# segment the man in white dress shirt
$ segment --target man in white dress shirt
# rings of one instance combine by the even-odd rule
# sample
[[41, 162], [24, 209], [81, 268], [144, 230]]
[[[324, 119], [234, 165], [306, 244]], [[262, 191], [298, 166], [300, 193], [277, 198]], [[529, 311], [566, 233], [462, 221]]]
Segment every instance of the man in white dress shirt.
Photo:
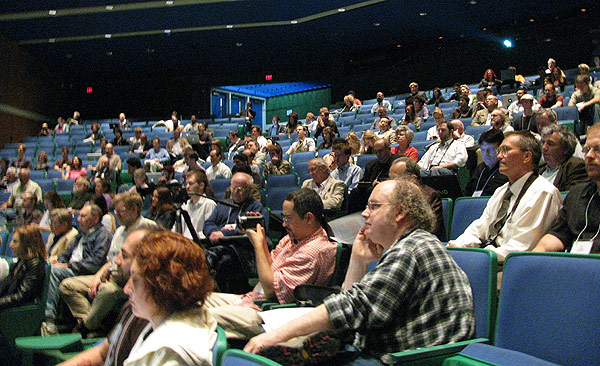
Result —
[[418, 164], [421, 170], [421, 176], [438, 175], [449, 175], [457, 173], [458, 168], [463, 167], [466, 163], [468, 157], [466, 148], [463, 142], [452, 138], [453, 126], [450, 122], [444, 121], [439, 124], [438, 131], [439, 141], [434, 143], [427, 151]]
[[206, 174], [209, 181], [219, 178], [225, 178], [229, 179], [232, 175], [231, 169], [225, 164], [221, 162], [222, 158], [222, 152], [218, 149], [214, 149], [210, 152], [209, 156], [212, 165], [206, 169]]

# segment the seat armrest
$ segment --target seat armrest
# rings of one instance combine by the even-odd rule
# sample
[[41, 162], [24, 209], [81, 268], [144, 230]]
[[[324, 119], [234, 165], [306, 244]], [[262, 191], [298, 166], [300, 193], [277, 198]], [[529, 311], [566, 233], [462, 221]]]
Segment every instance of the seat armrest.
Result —
[[486, 338], [479, 338], [470, 340], [447, 344], [429, 347], [413, 350], [404, 351], [391, 354], [391, 360], [390, 365], [396, 365], [413, 364], [420, 361], [424, 364], [437, 365], [442, 365], [444, 359], [454, 355], [458, 353], [467, 346], [472, 343], [487, 343], [490, 341]]

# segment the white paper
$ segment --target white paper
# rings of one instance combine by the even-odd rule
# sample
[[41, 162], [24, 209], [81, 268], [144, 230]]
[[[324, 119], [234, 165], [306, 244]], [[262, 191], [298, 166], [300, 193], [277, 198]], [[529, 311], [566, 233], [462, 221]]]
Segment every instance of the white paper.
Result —
[[286, 324], [291, 321], [296, 319], [308, 313], [315, 308], [309, 307], [296, 307], [294, 308], [283, 308], [259, 312], [258, 313], [264, 322], [263, 329], [267, 332], [280, 327]]

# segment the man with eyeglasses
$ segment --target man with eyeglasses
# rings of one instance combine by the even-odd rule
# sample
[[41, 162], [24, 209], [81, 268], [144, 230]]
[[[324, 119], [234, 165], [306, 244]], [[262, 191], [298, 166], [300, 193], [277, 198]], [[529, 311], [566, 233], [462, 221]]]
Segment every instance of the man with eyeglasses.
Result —
[[[291, 360], [308, 358], [304, 364], [314, 364], [307, 361], [323, 361], [327, 356], [332, 364], [339, 364], [339, 359], [334, 360], [337, 350], [344, 348], [339, 342], [349, 338], [355, 351], [353, 356], [376, 357], [387, 363], [391, 352], [427, 347], [470, 339], [475, 329], [472, 294], [468, 279], [438, 239], [429, 232], [435, 219], [430, 207], [418, 186], [405, 179], [383, 181], [375, 187], [362, 214], [365, 222], [354, 241], [349, 265], [341, 292], [327, 297], [324, 302], [309, 313], [281, 327], [254, 337], [245, 347], [244, 351], [258, 353], [284, 364], [292, 364]], [[278, 344], [296, 337], [303, 337], [312, 334], [299, 349]], [[375, 268], [368, 272], [368, 265], [376, 261]], [[338, 343], [331, 341], [337, 337]]]
[[95, 275], [77, 276], [63, 280], [59, 287], [59, 293], [68, 305], [71, 312], [77, 320], [77, 326], [75, 330], [85, 335], [89, 332], [99, 330], [107, 315], [120, 306], [127, 298], [123, 291], [125, 283], [112, 275], [116, 267], [115, 261], [128, 235], [142, 226], [156, 226], [155, 222], [141, 216], [143, 201], [139, 194], [132, 192], [127, 192], [116, 195], [113, 201], [116, 216], [120, 225], [114, 233], [106, 259], [107, 261]]
[[328, 285], [334, 270], [337, 246], [330, 241], [322, 225], [325, 224], [323, 203], [316, 192], [308, 188], [303, 188], [288, 194], [283, 204], [283, 226], [287, 233], [274, 250], [269, 253], [264, 228], [258, 224], [255, 230], [246, 230], [253, 246], [258, 272], [259, 282], [252, 291], [244, 295], [214, 293], [209, 296], [205, 304], [220, 326], [225, 330], [227, 338], [248, 339], [262, 332], [262, 320], [257, 313], [261, 310], [254, 304], [255, 300], [266, 299], [284, 304], [294, 302], [294, 289], [300, 284]]
[[583, 150], [585, 155], [585, 164], [589, 181], [573, 186], [564, 201], [564, 205], [549, 230], [536, 245], [534, 251], [545, 252], [557, 251], [561, 252], [565, 251], [573, 253], [600, 253], [600, 143], [600, 124], [595, 124], [589, 129], [585, 146]]
[[231, 193], [231, 202], [238, 207], [233, 207], [227, 206], [219, 202], [214, 211], [204, 224], [203, 229], [204, 235], [209, 239], [212, 244], [217, 244], [220, 239], [226, 236], [241, 235], [241, 231], [236, 225], [237, 216], [245, 216], [248, 212], [255, 213], [260, 213], [263, 208], [262, 204], [250, 196], [250, 189], [253, 182], [252, 176], [246, 173], [237, 172], [233, 175], [231, 179], [230, 189]]
[[497, 152], [497, 156], [500, 161], [499, 171], [508, 177], [508, 182], [496, 190], [489, 200], [481, 217], [470, 224], [462, 235], [456, 239], [449, 242], [449, 246], [466, 247], [478, 247], [488, 249], [497, 253], [499, 262], [503, 262], [505, 257], [511, 252], [532, 250], [537, 242], [548, 229], [557, 215], [562, 203], [562, 197], [559, 191], [545, 178], [537, 174], [537, 170], [541, 156], [540, 144], [529, 131], [515, 131], [507, 133]]

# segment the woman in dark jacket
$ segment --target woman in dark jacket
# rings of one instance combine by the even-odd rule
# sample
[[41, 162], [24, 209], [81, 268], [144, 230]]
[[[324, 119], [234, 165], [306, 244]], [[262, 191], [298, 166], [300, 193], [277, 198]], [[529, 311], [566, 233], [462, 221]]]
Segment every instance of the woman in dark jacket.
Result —
[[150, 211], [147, 217], [159, 224], [168, 230], [170, 230], [175, 222], [176, 218], [176, 213], [174, 205], [172, 192], [166, 187], [157, 187], [154, 191], [152, 197], [152, 203]]
[[43, 285], [45, 277], [45, 271], [47, 254], [41, 234], [36, 224], [31, 224], [17, 228], [13, 236], [10, 246], [18, 261], [10, 266], [8, 277], [0, 282], [0, 310], [5, 309], [9, 307], [18, 306], [39, 301], [42, 294]]

